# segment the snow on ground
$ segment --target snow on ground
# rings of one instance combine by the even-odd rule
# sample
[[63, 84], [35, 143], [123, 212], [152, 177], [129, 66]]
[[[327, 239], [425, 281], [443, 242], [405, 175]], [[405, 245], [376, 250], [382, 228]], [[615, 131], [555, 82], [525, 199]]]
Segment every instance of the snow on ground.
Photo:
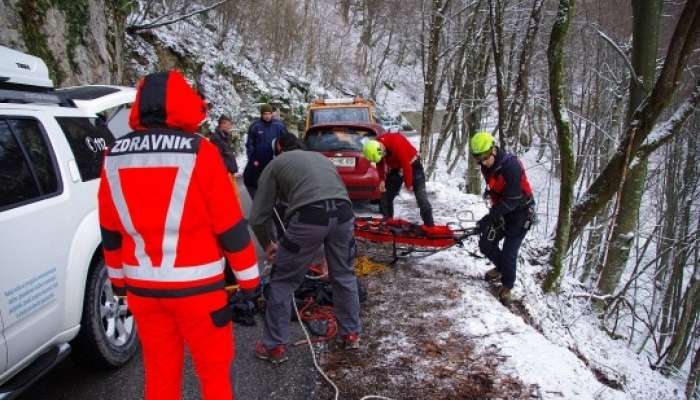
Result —
[[[373, 372], [387, 374], [384, 381], [373, 383], [387, 395], [392, 395], [392, 387], [423, 385], [421, 389], [395, 398], [438, 398], [428, 394], [432, 385], [465, 396], [516, 395], [521, 385], [530, 394], [547, 399], [681, 399], [682, 386], [649, 369], [646, 360], [636, 354], [622, 341], [614, 341], [600, 329], [586, 299], [575, 295], [583, 291], [578, 282], [567, 277], [562, 284], [563, 293], [558, 296], [542, 294], [540, 285], [545, 273], [547, 252], [557, 215], [558, 183], [549, 173], [551, 156], [538, 157], [534, 147], [523, 157], [536, 198], [540, 222], [530, 233], [523, 246], [514, 295], [517, 305], [509, 310], [501, 305], [493, 295], [494, 289], [482, 280], [483, 273], [491, 267], [485, 259], [475, 257], [479, 250], [475, 239], [466, 240], [464, 249], [456, 247], [429, 257], [414, 260], [375, 285], [375, 292], [407, 309], [398, 311], [376, 303], [372, 329], [380, 336], [367, 356], [378, 363], [360, 372], [360, 387]], [[261, 95], [291, 99], [293, 107], [303, 104], [304, 94], [290, 88], [290, 82], [301, 82], [312, 94], [328, 93], [317, 80], [301, 78], [293, 70], [274, 73], [262, 54], [245, 54], [240, 40], [233, 31], [220, 50], [215, 46], [212, 32], [195, 23], [185, 21], [154, 31], [165, 46], [203, 65], [203, 90], [214, 106], [212, 120], [221, 113], [229, 113], [237, 120], [256, 116], [256, 100], [239, 93], [230, 78], [221, 80], [222, 73], [231, 73], [243, 78]], [[470, 226], [488, 210], [480, 197], [460, 192], [467, 162], [462, 161], [452, 175], [447, 175], [441, 159], [434, 180], [427, 183], [437, 223], [457, 222]], [[394, 91], [382, 91], [376, 101], [392, 114], [420, 105], [420, 77], [412, 67], [404, 67], [395, 73], [399, 85]], [[128, 43], [138, 56], [131, 67], [141, 76], [159, 68], [156, 48], [141, 37]], [[414, 221], [420, 220], [412, 193], [403, 191], [396, 200], [396, 215]], [[390, 297], [402, 281], [409, 285], [396, 297]], [[422, 288], [432, 288], [436, 293], [426, 296], [421, 295]], [[394, 368], [391, 374], [378, 370], [390, 363]], [[500, 377], [486, 376], [493, 367]], [[248, 125], [243, 121], [236, 128], [243, 129]], [[245, 160], [241, 156], [238, 163], [243, 167]], [[390, 329], [389, 324], [396, 324], [399, 329]], [[437, 327], [436, 333], [424, 329]], [[476, 385], [480, 391], [469, 392]]]
[[[650, 369], [646, 360], [628, 347], [625, 341], [612, 339], [598, 327], [598, 319], [593, 315], [580, 283], [570, 278], [563, 281], [561, 295], [545, 295], [540, 288], [546, 272], [547, 246], [550, 242], [543, 229], [530, 231], [521, 251], [513, 306], [509, 309], [500, 304], [494, 295], [496, 289], [481, 279], [491, 265], [485, 258], [478, 258], [478, 246], [475, 239], [466, 240], [464, 248], [455, 247], [425, 258], [409, 260], [392, 272], [395, 276], [384, 281], [386, 285], [400, 284], [403, 293], [414, 296], [415, 303], [402, 303], [400, 297], [391, 300], [408, 309], [393, 308], [393, 313], [402, 313], [398, 321], [390, 309], [382, 309], [383, 320], [369, 322], [374, 325], [396, 324], [393, 330], [372, 330], [372, 334], [382, 334], [380, 352], [386, 352], [384, 369], [396, 370], [409, 367], [414, 376], [406, 378], [406, 372], [395, 372], [388, 384], [395, 386], [394, 398], [430, 398], [436, 394], [424, 391], [421, 382], [432, 379], [433, 384], [450, 393], [465, 393], [440, 380], [439, 367], [447, 365], [455, 371], [451, 379], [463, 376], [468, 369], [453, 366], [450, 357], [430, 357], [430, 352], [414, 350], [426, 346], [423, 336], [408, 333], [419, 329], [414, 325], [401, 322], [422, 310], [421, 324], [429, 326], [442, 324], [447, 331], [436, 335], [430, 345], [440, 348], [439, 355], [448, 351], [439, 347], [454, 344], [465, 346], [465, 357], [488, 358], [497, 355], [496, 374], [501, 374], [489, 387], [498, 388], [503, 379], [518, 379], [529, 395], [544, 399], [682, 399], [683, 386]], [[428, 182], [428, 189], [437, 223], [460, 222], [469, 226], [488, 211], [480, 197], [462, 193], [459, 189], [463, 170], [450, 177], [440, 170], [435, 181]], [[395, 201], [397, 217], [419, 222], [420, 218], [412, 193], [402, 191]], [[540, 189], [539, 202], [544, 200], [545, 184], [554, 185], [548, 190], [556, 192], [558, 183], [543, 174], [548, 168], [543, 164], [527, 169], [532, 184]], [[414, 292], [410, 282], [398, 278], [399, 274], [417, 277], [421, 285], [434, 293], [428, 297]], [[403, 390], [407, 379], [412, 380], [420, 390], [408, 397]], [[390, 363], [401, 358], [412, 358], [410, 367]], [[439, 304], [430, 311], [424, 311], [421, 304]], [[392, 390], [390, 386], [381, 392], [391, 398]], [[500, 395], [509, 398], [518, 392], [504, 392]], [[367, 317], [376, 319], [377, 312], [369, 311]], [[529, 154], [524, 157], [526, 163], [534, 158]], [[483, 396], [492, 396], [493, 392], [479, 392]], [[365, 370], [363, 374], [371, 376], [373, 369]], [[459, 293], [454, 300], [447, 293]], [[450, 342], [456, 336], [462, 339]]]

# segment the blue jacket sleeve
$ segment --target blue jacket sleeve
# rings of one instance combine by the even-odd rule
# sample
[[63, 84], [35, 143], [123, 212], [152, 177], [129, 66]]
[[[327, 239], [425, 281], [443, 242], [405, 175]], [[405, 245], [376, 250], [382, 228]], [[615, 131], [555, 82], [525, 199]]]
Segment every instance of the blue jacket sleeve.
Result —
[[251, 124], [248, 130], [247, 137], [245, 145], [247, 158], [249, 160], [251, 160], [255, 149], [254, 148], [254, 131], [255, 123]]

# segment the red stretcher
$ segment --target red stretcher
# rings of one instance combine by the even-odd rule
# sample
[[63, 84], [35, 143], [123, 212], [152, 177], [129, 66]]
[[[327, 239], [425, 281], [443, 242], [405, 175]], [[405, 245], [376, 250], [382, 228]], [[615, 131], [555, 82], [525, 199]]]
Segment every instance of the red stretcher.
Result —
[[400, 219], [388, 219], [373, 217], [356, 217], [354, 225], [355, 237], [374, 243], [392, 245], [393, 264], [400, 258], [416, 253], [424, 253], [424, 255], [430, 255], [456, 245], [460, 246], [467, 237], [479, 234], [478, 228], [474, 227], [465, 228], [451, 224], [434, 226], [429, 233], [424, 231], [421, 225]]

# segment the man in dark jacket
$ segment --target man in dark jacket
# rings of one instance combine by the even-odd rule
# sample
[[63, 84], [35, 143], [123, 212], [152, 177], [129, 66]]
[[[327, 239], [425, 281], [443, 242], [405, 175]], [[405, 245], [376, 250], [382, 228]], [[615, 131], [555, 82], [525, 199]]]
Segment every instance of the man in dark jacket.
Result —
[[258, 180], [264, 168], [273, 159], [273, 153], [272, 144], [273, 140], [288, 132], [283, 122], [277, 119], [273, 118], [273, 107], [269, 104], [263, 104], [260, 108], [261, 117], [253, 122], [249, 129], [246, 144], [246, 152], [248, 159], [244, 172], [244, 183], [252, 200], [254, 198], [258, 185]]
[[229, 174], [235, 174], [238, 170], [236, 159], [236, 151], [234, 143], [233, 122], [227, 115], [221, 115], [219, 118], [217, 127], [210, 137], [210, 141], [217, 147], [223, 159]]
[[[275, 141], [275, 150], [279, 155], [267, 166], [260, 179], [260, 186], [250, 213], [250, 223], [260, 243], [266, 250], [269, 260], [275, 259], [268, 287], [264, 290], [266, 301], [265, 324], [262, 340], [256, 344], [255, 354], [259, 358], [278, 364], [287, 360], [286, 347], [289, 340], [289, 327], [292, 294], [302, 281], [309, 264], [323, 245], [328, 265], [330, 281], [333, 289], [333, 302], [338, 325], [338, 341], [347, 349], [357, 349], [359, 345], [360, 323], [358, 289], [353, 265], [354, 251], [354, 215], [346, 189], [334, 165], [320, 153], [302, 150], [302, 143], [288, 132]], [[280, 240], [279, 248], [274, 241], [273, 224], [274, 206], [279, 200], [287, 203], [285, 218], [288, 224]]]
[[[487, 192], [491, 201], [490, 212], [477, 223], [481, 232], [479, 244], [480, 250], [496, 267], [486, 272], [485, 278], [490, 281], [501, 281], [502, 285], [498, 294], [499, 300], [506, 305], [510, 303], [511, 293], [516, 277], [517, 255], [522, 242], [534, 219], [535, 211], [532, 191], [523, 166], [516, 156], [506, 152], [494, 145], [494, 137], [488, 132], [482, 131], [475, 134], [470, 141], [470, 150], [473, 157], [479, 164], [487, 186]], [[499, 249], [499, 243], [503, 239], [503, 246]]]

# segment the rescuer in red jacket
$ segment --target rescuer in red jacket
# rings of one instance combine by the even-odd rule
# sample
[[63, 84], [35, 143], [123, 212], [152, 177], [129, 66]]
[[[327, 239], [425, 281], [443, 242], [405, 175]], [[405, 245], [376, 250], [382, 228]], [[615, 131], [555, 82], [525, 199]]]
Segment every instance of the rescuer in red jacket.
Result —
[[445, 233], [442, 229], [434, 227], [432, 208], [427, 195], [425, 184], [425, 173], [417, 151], [413, 145], [400, 133], [387, 133], [380, 136], [375, 140], [368, 140], [363, 146], [363, 154], [370, 161], [376, 163], [380, 179], [379, 191], [383, 193], [380, 202], [381, 213], [387, 218], [394, 218], [393, 202], [400, 190], [403, 183], [407, 189], [414, 192], [424, 225], [423, 230], [427, 233]]
[[131, 133], [119, 139], [106, 154], [98, 193], [99, 215], [105, 260], [115, 295], [126, 295], [137, 325], [145, 363], [145, 396], [147, 400], [180, 399], [184, 346], [189, 348], [201, 383], [202, 397], [206, 400], [233, 398], [230, 370], [234, 355], [231, 317], [224, 288], [224, 257], [228, 260], [242, 290], [255, 293], [259, 285], [259, 273], [253, 246], [223, 161], [214, 145], [194, 133], [205, 117], [205, 104], [179, 72], [174, 71], [150, 74], [140, 81], [130, 116]]

